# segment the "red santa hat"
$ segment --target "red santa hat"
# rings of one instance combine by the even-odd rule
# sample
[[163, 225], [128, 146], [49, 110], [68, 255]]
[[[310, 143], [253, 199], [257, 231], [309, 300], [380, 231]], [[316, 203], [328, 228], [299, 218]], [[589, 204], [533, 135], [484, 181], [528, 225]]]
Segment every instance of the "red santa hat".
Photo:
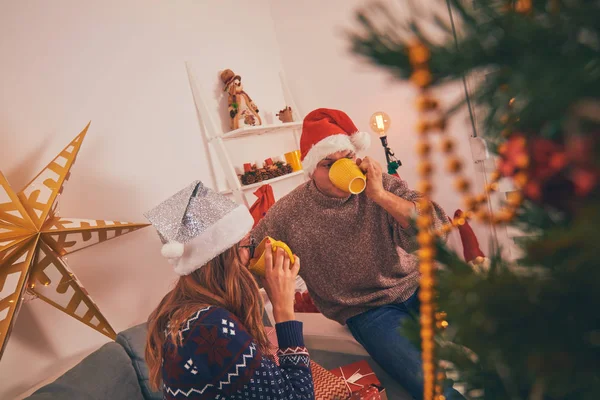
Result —
[[371, 139], [369, 133], [365, 132], [359, 132], [353, 122], [347, 114], [339, 110], [320, 108], [311, 112], [304, 118], [301, 138], [300, 143], [301, 157], [303, 169], [310, 175], [315, 169], [318, 163], [327, 156], [340, 151], [350, 150], [356, 152], [365, 150], [369, 147]]

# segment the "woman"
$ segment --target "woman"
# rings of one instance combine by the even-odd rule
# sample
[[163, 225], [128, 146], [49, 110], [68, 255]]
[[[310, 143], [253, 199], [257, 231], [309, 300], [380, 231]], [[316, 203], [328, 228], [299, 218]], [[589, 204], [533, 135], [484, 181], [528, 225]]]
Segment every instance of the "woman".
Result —
[[263, 306], [257, 283], [247, 268], [248, 262], [254, 255], [247, 238], [254, 221], [247, 208], [234, 203], [196, 181], [145, 215], [157, 229], [164, 244], [162, 251], [180, 276], [174, 289], [167, 294], [149, 317], [146, 353], [150, 383], [155, 390], [161, 388], [166, 399], [314, 399], [309, 356], [303, 342], [302, 323], [294, 320], [293, 303], [294, 283], [301, 264], [297, 256], [293, 261], [283, 252], [272, 253], [271, 245], [267, 243], [264, 287], [272, 302], [279, 346], [279, 367], [268, 353], [269, 344], [262, 321]]

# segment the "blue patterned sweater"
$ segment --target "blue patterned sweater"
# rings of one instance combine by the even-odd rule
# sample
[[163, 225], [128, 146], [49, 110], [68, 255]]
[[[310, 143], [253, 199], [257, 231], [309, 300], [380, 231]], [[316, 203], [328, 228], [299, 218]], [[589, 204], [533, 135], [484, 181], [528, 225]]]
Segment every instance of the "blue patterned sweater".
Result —
[[182, 325], [178, 333], [182, 338], [182, 346], [173, 345], [168, 335], [165, 343], [162, 372], [164, 399], [248, 399], [267, 400], [292, 399], [297, 400], [314, 399], [314, 392], [308, 352], [304, 345], [301, 321], [292, 321], [276, 324], [276, 331], [280, 348], [278, 352], [279, 366], [269, 357], [261, 353], [249, 333], [232, 313], [220, 307], [207, 307], [199, 310]]

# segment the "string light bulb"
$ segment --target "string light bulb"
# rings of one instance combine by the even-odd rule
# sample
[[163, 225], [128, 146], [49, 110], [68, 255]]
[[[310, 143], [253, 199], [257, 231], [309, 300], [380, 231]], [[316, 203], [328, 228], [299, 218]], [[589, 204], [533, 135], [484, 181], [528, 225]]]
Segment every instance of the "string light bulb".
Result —
[[397, 168], [402, 165], [400, 160], [396, 158], [394, 152], [389, 148], [387, 138], [387, 132], [391, 124], [391, 119], [387, 113], [381, 111], [377, 111], [371, 115], [369, 124], [372, 131], [378, 134], [385, 154], [387, 164], [388, 174], [393, 175], [397, 175]]
[[370, 118], [370, 126], [373, 131], [374, 132], [381, 136], [385, 136], [391, 124], [391, 119], [387, 113], [380, 111], [376, 111], [378, 112], [374, 112]]

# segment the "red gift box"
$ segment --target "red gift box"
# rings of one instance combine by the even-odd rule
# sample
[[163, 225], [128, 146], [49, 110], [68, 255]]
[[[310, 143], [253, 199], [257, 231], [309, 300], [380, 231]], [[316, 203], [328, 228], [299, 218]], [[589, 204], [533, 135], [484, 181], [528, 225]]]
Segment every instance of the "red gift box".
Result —
[[331, 370], [333, 374], [342, 378], [343, 378], [347, 386], [352, 393], [357, 392], [372, 385], [381, 386], [381, 383], [374, 373], [366, 360], [357, 362]]
[[388, 400], [387, 395], [385, 389], [379, 386], [371, 385], [366, 387], [359, 391], [353, 393], [350, 400]]
[[243, 168], [244, 166], [244, 171], [245, 173], [250, 172], [252, 168], [252, 164], [250, 163], [244, 163]]
[[[345, 400], [349, 399], [351, 394], [343, 380], [312, 360], [310, 362], [310, 367], [313, 379], [315, 400]], [[268, 339], [270, 343], [270, 353], [274, 358], [277, 365], [279, 365], [279, 359], [277, 355], [278, 345], [277, 337], [275, 328], [269, 327], [265, 327]]]
[[264, 160], [264, 164], [268, 166], [269, 165], [273, 165], [273, 161], [272, 158], [268, 158]]

